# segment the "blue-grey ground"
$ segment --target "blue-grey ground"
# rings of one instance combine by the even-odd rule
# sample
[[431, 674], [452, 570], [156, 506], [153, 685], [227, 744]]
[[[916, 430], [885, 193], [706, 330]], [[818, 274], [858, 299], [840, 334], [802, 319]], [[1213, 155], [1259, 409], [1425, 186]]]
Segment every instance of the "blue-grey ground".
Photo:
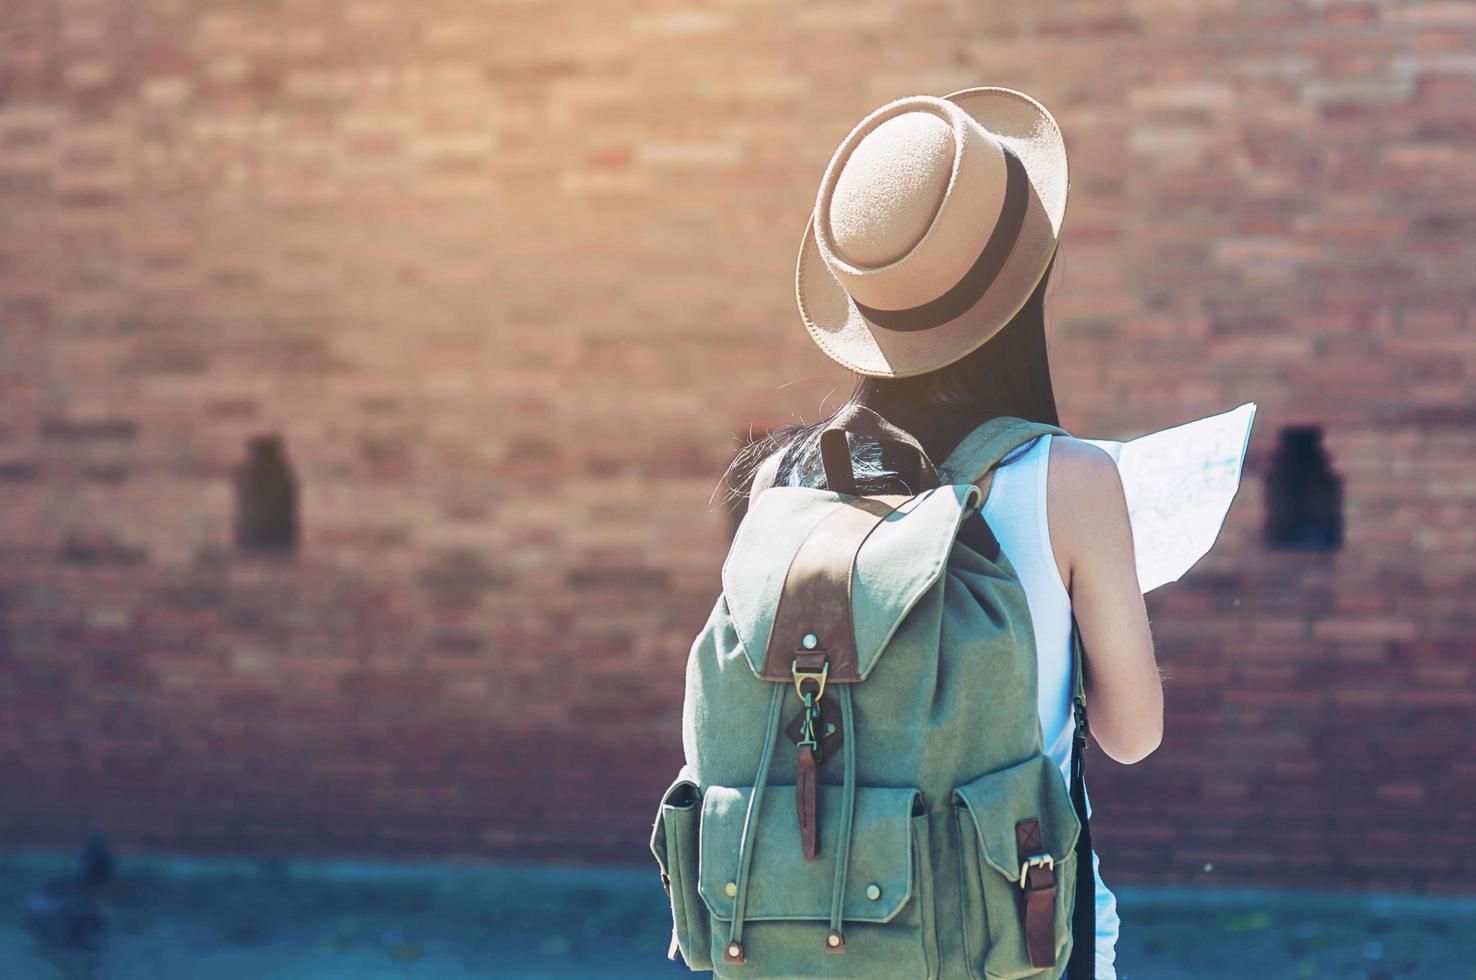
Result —
[[[664, 958], [669, 932], [665, 899], [652, 869], [578, 869], [528, 865], [456, 866], [233, 862], [130, 858], [125, 853], [107, 913], [110, 927], [100, 948], [91, 952], [61, 952], [40, 947], [21, 924], [27, 894], [67, 867], [66, 857], [18, 854], [0, 858], [0, 902], [10, 912], [0, 919], [0, 977], [10, 980], [81, 978], [92, 980], [279, 980], [529, 977], [676, 977], [688, 971]], [[1176, 978], [1429, 978], [1433, 980], [1476, 980], [1476, 899], [1430, 899], [1267, 892], [1120, 887], [1118, 891], [1123, 924], [1118, 966], [1121, 980]]]

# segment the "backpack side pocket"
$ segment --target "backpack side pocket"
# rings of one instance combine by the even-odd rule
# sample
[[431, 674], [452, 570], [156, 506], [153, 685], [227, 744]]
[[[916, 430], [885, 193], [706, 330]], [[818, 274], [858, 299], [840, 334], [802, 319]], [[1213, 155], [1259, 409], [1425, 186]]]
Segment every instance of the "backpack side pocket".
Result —
[[[961, 908], [966, 961], [971, 976], [980, 980], [1016, 980], [1063, 976], [1072, 946], [1071, 926], [1077, 869], [1074, 849], [1080, 826], [1064, 780], [1050, 757], [1040, 754], [1024, 762], [979, 777], [955, 789], [954, 800], [960, 835]], [[1033, 963], [1027, 934], [1027, 919], [1035, 916], [1037, 929], [1048, 932], [1052, 962]], [[1049, 902], [1042, 901], [1049, 891], [1027, 896], [1021, 873], [1028, 862], [1035, 866], [1024, 884], [1054, 882], [1054, 894]], [[1022, 849], [1018, 826], [1024, 821], [1033, 839]]]
[[696, 971], [713, 969], [710, 954], [710, 921], [708, 911], [698, 892], [698, 862], [702, 797], [697, 783], [685, 778], [678, 778], [663, 796], [659, 812], [653, 828], [650, 846], [660, 868], [662, 884], [670, 900], [673, 925], [672, 941], [667, 957], [674, 960], [678, 951], [689, 968]]

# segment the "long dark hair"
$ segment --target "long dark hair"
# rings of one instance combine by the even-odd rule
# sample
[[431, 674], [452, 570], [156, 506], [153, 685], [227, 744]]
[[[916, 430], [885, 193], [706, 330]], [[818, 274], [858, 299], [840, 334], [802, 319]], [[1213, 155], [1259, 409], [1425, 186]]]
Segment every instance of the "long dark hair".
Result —
[[[726, 500], [741, 502], [749, 492], [757, 466], [773, 452], [785, 448], [775, 485], [826, 486], [818, 452], [819, 435], [828, 423], [851, 404], [861, 403], [917, 438], [936, 465], [975, 427], [992, 418], [1005, 415], [1056, 425], [1060, 424], [1049, 368], [1044, 321], [1044, 300], [1055, 262], [1055, 256], [1021, 310], [997, 333], [977, 349], [946, 366], [904, 379], [859, 375], [851, 396], [830, 415], [813, 423], [784, 426], [754, 440], [740, 451], [725, 473]], [[916, 492], [907, 479], [909, 453], [883, 452], [873, 440], [853, 437], [852, 448], [858, 493]]]

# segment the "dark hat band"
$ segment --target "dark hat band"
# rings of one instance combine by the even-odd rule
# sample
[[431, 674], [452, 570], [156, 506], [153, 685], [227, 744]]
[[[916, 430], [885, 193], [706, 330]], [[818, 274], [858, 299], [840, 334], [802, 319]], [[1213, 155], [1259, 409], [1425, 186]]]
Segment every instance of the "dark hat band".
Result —
[[993, 232], [971, 267], [958, 282], [943, 294], [921, 305], [902, 309], [876, 309], [851, 300], [869, 323], [892, 331], [909, 332], [925, 330], [953, 320], [975, 305], [998, 276], [1017, 241], [1027, 209], [1029, 188], [1024, 164], [1006, 143], [999, 141], [1006, 160], [1007, 179], [1005, 197]]

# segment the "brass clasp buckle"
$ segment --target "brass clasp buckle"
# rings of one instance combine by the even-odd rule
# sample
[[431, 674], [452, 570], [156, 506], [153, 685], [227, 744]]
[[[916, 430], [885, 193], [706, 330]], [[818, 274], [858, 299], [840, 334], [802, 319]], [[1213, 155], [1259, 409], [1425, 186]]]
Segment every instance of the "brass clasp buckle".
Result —
[[1028, 869], [1032, 867], [1043, 867], [1054, 870], [1054, 857], [1048, 853], [1031, 856], [1022, 862], [1019, 883], [1023, 891], [1026, 887]]
[[801, 669], [796, 658], [792, 663], [792, 674], [796, 691], [802, 701], [807, 697], [802, 685], [804, 680], [814, 680], [817, 684], [817, 689], [813, 694], [814, 699], [817, 703], [823, 696], [828, 676], [829, 662], [825, 661], [821, 669]]

